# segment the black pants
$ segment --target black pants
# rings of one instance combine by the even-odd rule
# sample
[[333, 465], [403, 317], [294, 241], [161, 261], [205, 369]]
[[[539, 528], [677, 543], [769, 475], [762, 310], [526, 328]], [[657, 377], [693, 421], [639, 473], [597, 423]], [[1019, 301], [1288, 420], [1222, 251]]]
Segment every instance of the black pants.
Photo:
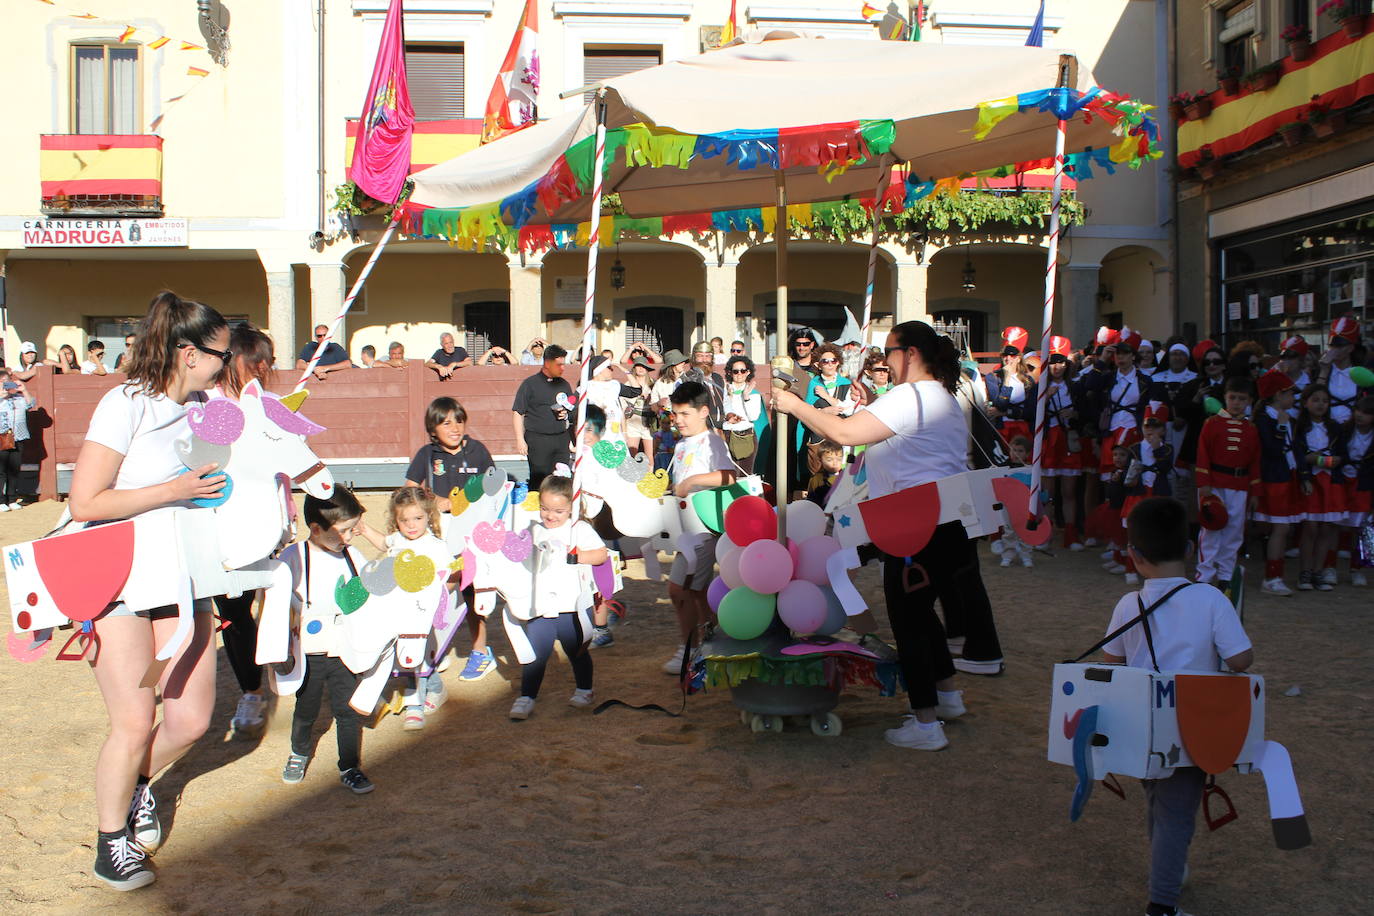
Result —
[[349, 706], [349, 700], [357, 686], [358, 676], [349, 670], [339, 658], [325, 655], [306, 655], [305, 662], [307, 669], [303, 682], [297, 693], [291, 736], [292, 753], [307, 757], [313, 756], [312, 731], [318, 715], [324, 691], [328, 687], [331, 710], [334, 719], [339, 758], [338, 767], [341, 772], [358, 767], [360, 758], [361, 716]]
[[951, 545], [951, 551], [957, 551], [957, 559], [943, 570], [943, 575], [934, 578], [937, 593], [943, 613], [947, 639], [965, 637], [963, 657], [971, 661], [989, 661], [1001, 659], [1002, 655], [990, 602], [981, 574], [976, 540], [962, 536], [960, 543]]
[[[934, 609], [935, 602], [942, 588], [949, 588], [966, 556], [969, 543], [961, 523], [951, 522], [937, 527], [926, 547], [913, 558], [885, 558], [883, 582], [890, 623], [913, 710], [937, 705], [936, 682], [954, 676], [955, 670], [946, 642], [946, 633]], [[973, 613], [967, 614], [968, 638], [976, 644], [998, 645], [989, 607], [985, 620]]]
[[568, 463], [570, 459], [570, 440], [567, 432], [552, 434], [533, 433], [527, 430], [524, 435], [528, 451], [529, 477], [529, 488], [536, 491], [543, 479], [551, 473], [557, 463]]
[[221, 633], [224, 648], [240, 688], [244, 693], [256, 691], [261, 687], [261, 668], [255, 661], [257, 637], [257, 625], [252, 613], [252, 605], [257, 595], [257, 591], [248, 591], [237, 597], [215, 596], [214, 601], [217, 613], [228, 625]]
[[593, 683], [593, 662], [582, 631], [579, 615], [575, 613], [565, 613], [553, 618], [542, 617], [523, 622], [524, 629], [536, 654], [536, 660], [522, 666], [521, 683], [521, 695], [536, 699], [541, 686], [547, 664], [553, 653], [555, 639], [560, 642], [573, 670], [577, 689], [591, 690]]
[[0, 502], [6, 505], [18, 501], [19, 493], [21, 466], [21, 448], [0, 450]]

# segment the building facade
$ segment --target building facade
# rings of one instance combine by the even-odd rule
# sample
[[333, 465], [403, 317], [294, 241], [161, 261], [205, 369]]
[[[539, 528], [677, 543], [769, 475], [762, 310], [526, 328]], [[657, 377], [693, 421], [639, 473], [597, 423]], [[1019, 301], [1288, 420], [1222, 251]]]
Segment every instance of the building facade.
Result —
[[[290, 366], [315, 324], [333, 319], [377, 236], [376, 220], [344, 218], [334, 209], [386, 12], [387, 0], [321, 0], [314, 4], [238, 4], [231, 12], [216, 0], [146, 0], [131, 19], [109, 0], [90, 0], [92, 10], [65, 1], [10, 6], [11, 52], [0, 65], [10, 84], [31, 87], [14, 97], [0, 134], [11, 167], [0, 180], [0, 254], [8, 319], [3, 341], [12, 363], [21, 341], [33, 340], [44, 357], [99, 337], [111, 362], [152, 294], [165, 286], [263, 326], [275, 341], [278, 366]], [[363, 346], [403, 343], [410, 357], [427, 355], [447, 329], [474, 352], [496, 343], [518, 352], [535, 335], [571, 344], [579, 337], [585, 251], [548, 252], [543, 257], [465, 252], [434, 241], [401, 240], [389, 247], [345, 323], [343, 342], [356, 361]], [[746, 340], [755, 358], [772, 351], [773, 265], [771, 241], [729, 234], [703, 240], [633, 240], [601, 255], [624, 266], [624, 287], [613, 288], [608, 262], [598, 274], [598, 345], [619, 352], [634, 341], [679, 348], [707, 336]], [[1125, 323], [1160, 338], [1175, 328], [1170, 222], [1175, 204], [1167, 169], [1148, 167], [1077, 189], [1089, 218], [1069, 232], [1062, 248], [1059, 330], [1082, 342], [1097, 325]], [[1044, 235], [1005, 225], [970, 234], [928, 234], [883, 240], [875, 297], [876, 330], [908, 318], [962, 318], [971, 324], [974, 349], [991, 347], [1005, 324], [1039, 328]], [[413, 167], [440, 162], [475, 147], [488, 91], [522, 10], [517, 0], [406, 0], [409, 87], [418, 116]], [[582, 101], [558, 95], [606, 77], [702, 52], [728, 17], [730, 0], [540, 0], [541, 116]], [[1156, 102], [1167, 92], [1167, 4], [1162, 0], [1050, 0], [1044, 44], [1073, 50], [1104, 86]], [[845, 321], [837, 305], [861, 306], [867, 258], [864, 244], [797, 240], [791, 271], [791, 319], [833, 334]], [[1039, 4], [1028, 0], [926, 2], [923, 42], [1023, 44]], [[791, 3], [739, 3], [740, 29], [784, 27], [831, 37], [879, 40], [879, 29], [849, 0], [801, 0]], [[970, 263], [977, 274], [972, 291], [963, 281]]]

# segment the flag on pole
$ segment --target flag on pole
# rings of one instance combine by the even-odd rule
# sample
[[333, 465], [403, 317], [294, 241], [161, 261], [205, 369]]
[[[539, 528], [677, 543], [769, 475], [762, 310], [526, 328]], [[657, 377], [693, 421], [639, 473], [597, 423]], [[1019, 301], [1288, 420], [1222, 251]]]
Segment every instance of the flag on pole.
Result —
[[866, 19], [871, 20], [883, 15], [884, 11], [867, 3], [863, 3], [861, 10], [861, 15]]
[[1029, 47], [1043, 47], [1044, 43], [1044, 26], [1045, 0], [1040, 0], [1039, 8], [1025, 45]]
[[533, 124], [536, 120], [537, 95], [540, 82], [540, 63], [537, 45], [538, 33], [536, 0], [526, 0], [522, 16], [487, 100], [481, 142], [485, 143]]
[[921, 41], [921, 30], [925, 17], [925, 13], [924, 0], [918, 0], [913, 11], [913, 17], [909, 34], [909, 40], [914, 41]]
[[410, 167], [414, 113], [409, 97], [406, 76], [402, 0], [391, 0], [385, 20], [380, 44], [359, 126], [348, 177], [363, 193], [380, 202], [394, 203], [399, 197]]
[[731, 0], [731, 5], [729, 19], [722, 29], [718, 45], [723, 46], [734, 40], [738, 35], [736, 12], [736, 0]]

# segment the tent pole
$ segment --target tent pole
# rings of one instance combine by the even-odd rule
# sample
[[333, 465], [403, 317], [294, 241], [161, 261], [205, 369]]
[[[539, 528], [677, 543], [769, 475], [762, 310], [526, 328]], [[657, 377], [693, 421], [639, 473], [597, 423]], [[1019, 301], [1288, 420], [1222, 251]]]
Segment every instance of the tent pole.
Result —
[[[786, 174], [780, 169], [775, 171], [776, 198], [775, 227], [776, 255], [775, 259], [776, 293], [775, 337], [778, 357], [788, 357], [787, 342], [789, 335], [788, 312], [788, 291], [787, 244], [790, 233], [787, 206]], [[774, 412], [774, 440], [776, 471], [776, 496], [779, 543], [786, 544], [786, 531], [785, 510], [790, 494], [790, 485], [788, 475], [788, 454], [793, 442], [787, 434], [787, 416]], [[789, 370], [795, 374], [796, 368]]]
[[353, 303], [363, 287], [382, 252], [392, 237], [399, 223], [401, 216], [400, 205], [394, 208], [391, 221], [376, 245], [330, 326], [328, 336], [322, 341], [318, 342], [314, 353], [293, 390], [293, 394], [305, 388], [327, 345], [339, 331], [344, 320]]
[[1049, 346], [1057, 282], [1062, 189], [1064, 171], [1067, 122], [1061, 118], [1057, 123], [1055, 155], [1045, 278], [1040, 354], [1042, 362], [1037, 394], [1030, 493], [1027, 508], [1029, 525], [1032, 530], [1037, 526], [1040, 515], [1038, 510], [1042, 473], [1044, 431], [1049, 391]]
[[867, 267], [866, 287], [861, 330], [861, 349], [866, 351], [870, 344], [870, 328], [878, 252], [882, 222], [882, 204], [890, 183], [893, 160], [891, 154], [884, 154], [880, 159], [880, 174], [875, 194], [874, 225]]
[[593, 174], [588, 258], [587, 262], [582, 351], [577, 392], [573, 471], [573, 495], [572, 520], [579, 519], [582, 490], [582, 469], [586, 450], [581, 448], [586, 426], [587, 401], [586, 394], [589, 382], [590, 363], [593, 347], [592, 341], [595, 297], [600, 238], [601, 210], [603, 196], [606, 128], [605, 88], [599, 88], [595, 99], [596, 111], [595, 150]]

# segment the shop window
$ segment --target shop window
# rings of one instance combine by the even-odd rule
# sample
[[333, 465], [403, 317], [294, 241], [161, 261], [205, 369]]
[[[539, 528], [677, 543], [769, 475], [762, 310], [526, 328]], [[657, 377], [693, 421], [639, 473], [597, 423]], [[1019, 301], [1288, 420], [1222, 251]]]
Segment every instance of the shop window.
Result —
[[417, 44], [407, 43], [405, 52], [408, 91], [417, 120], [465, 118], [464, 87], [465, 56], [463, 44]]
[[[591, 85], [597, 82], [656, 66], [662, 63], [662, 49], [658, 46], [636, 46], [612, 48], [597, 48], [589, 46], [583, 48], [583, 71], [584, 85]], [[594, 94], [590, 92], [584, 94], [584, 102], [590, 102]]]
[[509, 351], [511, 347], [510, 332], [510, 307], [508, 302], [501, 301], [467, 303], [464, 310], [465, 348], [475, 360], [493, 346], [499, 346]]
[[678, 308], [649, 306], [627, 309], [625, 313], [625, 346], [627, 350], [636, 345], [643, 345], [661, 354], [667, 349], [684, 349], [683, 328], [683, 311]]
[[78, 134], [141, 134], [141, 88], [140, 47], [136, 45], [82, 44], [72, 46], [72, 131]]

